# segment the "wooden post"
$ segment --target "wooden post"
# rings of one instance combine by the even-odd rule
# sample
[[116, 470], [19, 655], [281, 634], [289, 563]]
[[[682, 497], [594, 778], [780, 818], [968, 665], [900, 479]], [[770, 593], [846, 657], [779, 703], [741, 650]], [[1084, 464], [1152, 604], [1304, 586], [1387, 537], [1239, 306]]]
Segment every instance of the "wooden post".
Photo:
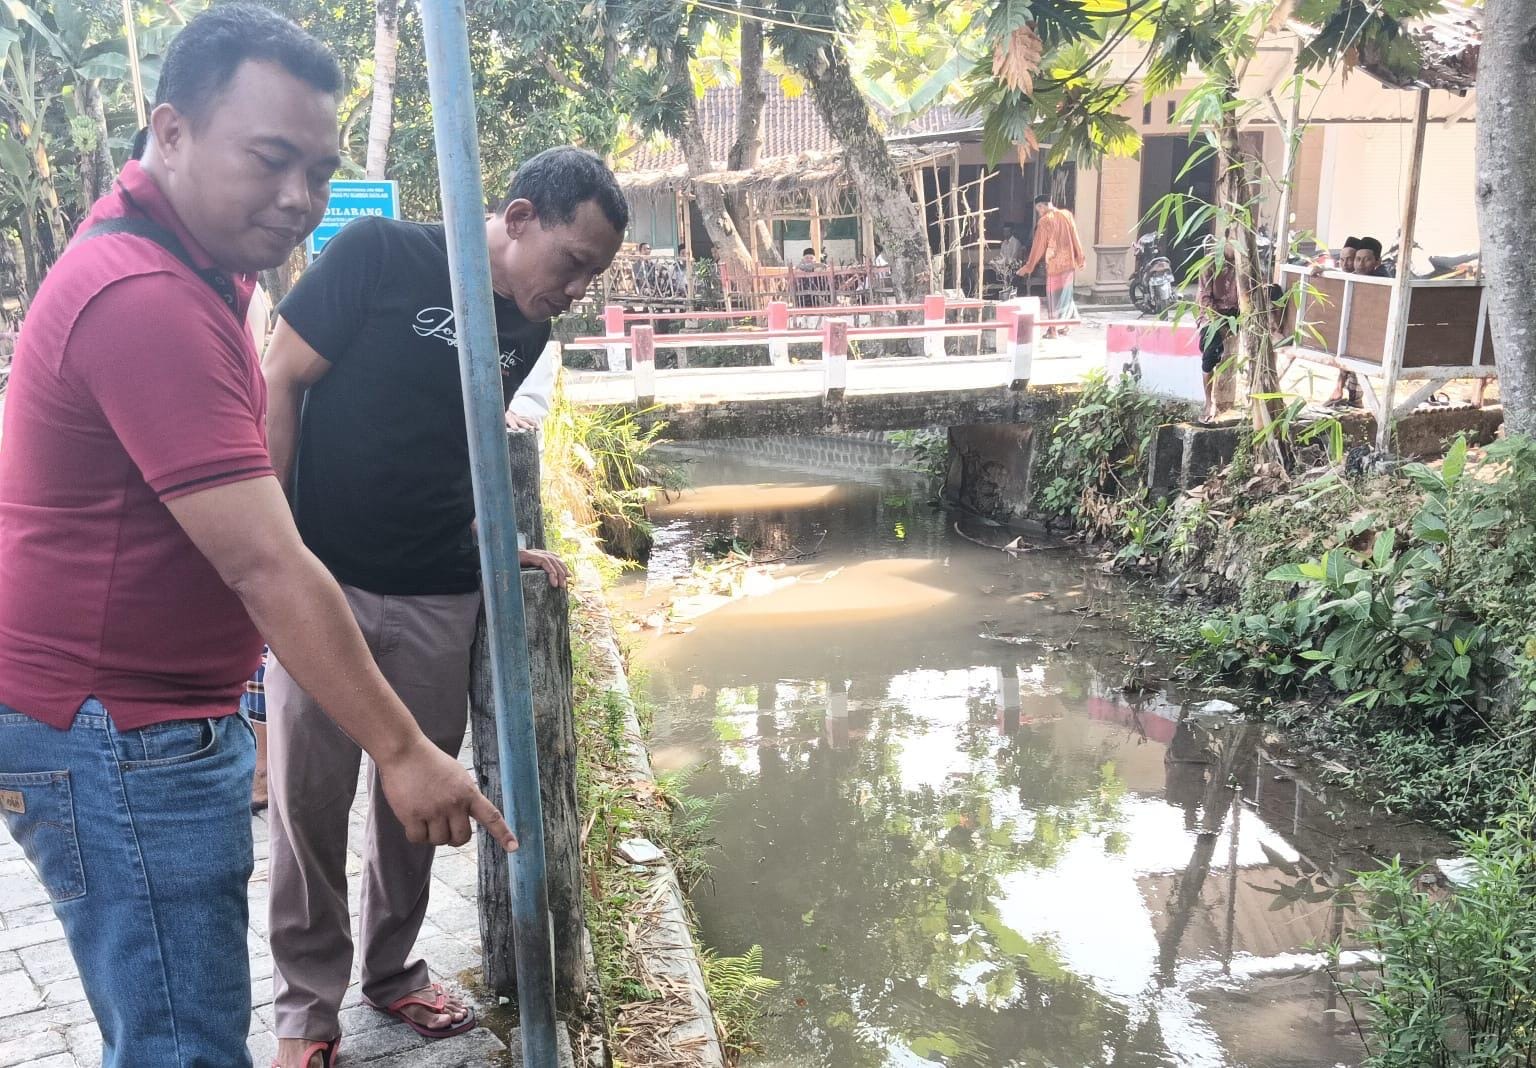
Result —
[[692, 235], [690, 198], [680, 194], [683, 234], [683, 247], [685, 251], [685, 278], [686, 282], [685, 299], [685, 306], [688, 311], [694, 310], [694, 255], [692, 243]]
[[[923, 308], [923, 325], [930, 327], [940, 327], [946, 324], [946, 297], [942, 294], [929, 294], [924, 297]], [[946, 355], [945, 335], [937, 333], [928, 333], [923, 336], [925, 358], [940, 359]]]
[[1378, 420], [1376, 445], [1379, 452], [1386, 453], [1390, 450], [1395, 416], [1395, 392], [1405, 346], [1411, 300], [1411, 262], [1429, 108], [1429, 89], [1420, 89], [1418, 98], [1398, 246], [1399, 252], [1396, 275], [1390, 308], [1386, 351], [1384, 355], [1385, 373]]
[[[1278, 272], [1279, 268], [1288, 262], [1292, 233], [1292, 220], [1297, 164], [1300, 152], [1300, 114], [1303, 79], [1301, 75], [1292, 73], [1292, 92], [1288, 121], [1282, 129], [1284, 138], [1283, 182], [1276, 228], [1272, 270]], [[1299, 68], [1299, 44], [1296, 64]], [[1270, 276], [1265, 282], [1271, 282], [1276, 279]]]
[[654, 327], [647, 324], [636, 326], [631, 334], [632, 358], [637, 403], [643, 406], [649, 406], [655, 399], [655, 356]]
[[514, 501], [519, 527], [519, 548], [543, 548], [545, 543], [544, 521], [540, 488], [539, 434], [535, 431], [524, 430], [508, 432], [509, 458], [513, 481]]
[[950, 258], [953, 284], [951, 288], [960, 289], [962, 285], [962, 251], [961, 247], [962, 233], [959, 192], [959, 182], [960, 166], [957, 151], [951, 155], [949, 169]]
[[[572, 670], [566, 590], [550, 589], [544, 571], [528, 568], [521, 572], [528, 630], [544, 825], [550, 913], [554, 936], [557, 1008], [566, 1013], [578, 1008], [586, 986], [585, 928], [581, 897], [580, 822], [576, 801], [575, 730], [572, 699]], [[510, 996], [517, 986], [506, 853], [479, 834], [479, 907], [485, 979], [490, 988]], [[481, 790], [499, 809], [502, 803], [500, 770], [487, 633], [482, 612], [471, 657], [470, 707], [475, 773]], [[521, 545], [532, 548], [545, 546], [537, 433], [524, 431], [507, 435]]]
[[[769, 301], [767, 308], [767, 328], [768, 332], [787, 331], [789, 324], [789, 308], [787, 302], [780, 300]], [[787, 366], [790, 361], [788, 340], [770, 340], [768, 346], [771, 364], [775, 366]]]
[[822, 354], [824, 369], [826, 396], [830, 399], [839, 399], [844, 395], [847, 379], [848, 321], [828, 317], [822, 321]]
[[984, 299], [987, 273], [987, 253], [985, 232], [986, 220], [986, 185], [991, 176], [983, 164], [978, 184], [976, 222], [977, 240], [977, 266], [975, 299], [979, 300]]
[[[553, 937], [556, 1008], [563, 1013], [576, 1012], [582, 1001], [587, 984], [576, 771], [576, 737], [572, 699], [572, 673], [567, 591], [551, 588], [543, 570], [525, 569], [521, 573], [528, 633], [548, 880], [548, 896]], [[485, 982], [495, 992], [512, 997], [516, 987], [513, 929], [506, 853], [482, 833], [477, 835], [479, 858], [479, 910]], [[502, 800], [488, 641], [482, 614], [472, 655], [470, 709], [476, 779], [482, 792], [499, 808]]]
[[626, 360], [625, 347], [621, 342], [624, 335], [624, 308], [620, 305], [609, 304], [604, 307], [604, 327], [605, 337], [620, 339], [620, 343], [612, 343], [606, 346], [608, 369], [613, 372], [626, 370]]
[[810, 237], [812, 247], [818, 262], [822, 256], [822, 222], [819, 201], [819, 197], [814, 193], [810, 193], [811, 204]]

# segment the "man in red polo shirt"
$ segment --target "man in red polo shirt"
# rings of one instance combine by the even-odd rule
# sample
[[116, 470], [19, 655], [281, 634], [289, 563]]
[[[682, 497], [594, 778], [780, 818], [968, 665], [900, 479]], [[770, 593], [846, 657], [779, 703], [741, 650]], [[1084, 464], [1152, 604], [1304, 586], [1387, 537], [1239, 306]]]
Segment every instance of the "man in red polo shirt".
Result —
[[250, 1009], [246, 886], [254, 863], [248, 806], [254, 743], [237, 703], [266, 638], [292, 674], [375, 761], [391, 807], [415, 841], [463, 843], [475, 818], [509, 849], [513, 835], [457, 762], [428, 741], [376, 668], [336, 582], [300, 541], [263, 439], [266, 394], [244, 315], [257, 271], [283, 261], [320, 219], [336, 166], [338, 67], [323, 46], [265, 8], [229, 3], [194, 18], [166, 53], [143, 163], [129, 163], [42, 286], [23, 326], [11, 374], [0, 466], [0, 811], [50, 894], [102, 1032], [104, 1068], [226, 1068], [251, 1064], [246, 1046]]

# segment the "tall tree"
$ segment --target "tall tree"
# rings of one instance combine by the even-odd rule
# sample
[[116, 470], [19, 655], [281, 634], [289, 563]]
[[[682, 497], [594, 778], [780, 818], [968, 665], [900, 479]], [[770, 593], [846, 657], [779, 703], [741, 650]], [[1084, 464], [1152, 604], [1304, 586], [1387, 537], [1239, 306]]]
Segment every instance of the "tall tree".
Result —
[[621, 97], [633, 123], [644, 133], [666, 135], [681, 149], [692, 183], [697, 216], [707, 230], [717, 262], [730, 277], [749, 285], [754, 263], [733, 219], [720, 185], [699, 179], [722, 170], [727, 159], [713, 157], [701, 123], [692, 64], [715, 13], [704, 8], [685, 8], [668, 0], [637, 0], [625, 11], [624, 40], [629, 52], [657, 60], [654, 64], [634, 64], [620, 73]]
[[[671, 97], [681, 103], [674, 120], [668, 121], [663, 129], [675, 138], [685, 158], [690, 175], [696, 178], [717, 172], [725, 161], [717, 161], [712, 157], [700, 118], [698, 101], [692, 90], [692, 79], [689, 67], [691, 52], [686, 35], [680, 35], [669, 44], [658, 46], [658, 54], [669, 57]], [[721, 187], [711, 182], [694, 180], [693, 195], [698, 215], [711, 241], [716, 261], [731, 279], [750, 287], [754, 267], [751, 255], [738, 230]]]
[[1526, 0], [1486, 0], [1477, 82], [1477, 204], [1488, 291], [1490, 320], [1497, 357], [1507, 430], [1536, 436], [1536, 277], [1536, 258], [1530, 254], [1530, 236], [1536, 224], [1536, 126], [1526, 108], [1536, 96], [1536, 5]]
[[374, 32], [372, 100], [369, 118], [365, 169], [366, 177], [373, 179], [384, 179], [387, 170], [389, 145], [393, 124], [393, 111], [399, 37], [399, 0], [377, 0]]
[[[727, 158], [727, 170], [734, 171], [750, 170], [758, 165], [763, 147], [762, 126], [767, 94], [764, 83], [764, 40], [761, 22], [753, 17], [740, 17], [738, 21], [739, 42], [738, 99], [735, 136]], [[739, 234], [749, 234], [753, 227], [759, 228], [758, 245], [763, 255], [777, 261], [778, 257], [771, 233], [763, 220], [757, 218], [747, 195], [741, 194], [728, 198], [727, 204]]]
[[919, 209], [908, 190], [869, 105], [854, 76], [842, 35], [848, 30], [852, 16], [843, 0], [779, 0], [769, 34], [789, 64], [804, 77], [823, 123], [842, 148], [845, 164], [864, 211], [871, 216], [877, 240], [884, 248], [897, 301], [919, 300], [931, 285], [932, 271], [925, 225]]

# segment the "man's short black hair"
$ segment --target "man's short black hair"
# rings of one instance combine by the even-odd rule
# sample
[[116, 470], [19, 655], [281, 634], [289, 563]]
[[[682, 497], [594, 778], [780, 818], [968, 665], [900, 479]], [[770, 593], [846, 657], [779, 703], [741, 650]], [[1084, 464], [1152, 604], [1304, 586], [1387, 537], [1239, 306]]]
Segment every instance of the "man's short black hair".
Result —
[[539, 219], [546, 225], [569, 225], [581, 204], [594, 200], [616, 232], [623, 234], [630, 221], [629, 207], [613, 173], [599, 157], [591, 152], [571, 146], [562, 146], [543, 151], [524, 162], [513, 176], [503, 206], [517, 199], [526, 199], [532, 204]]
[[172, 40], [163, 62], [154, 104], [169, 103], [196, 124], [205, 116], [246, 61], [270, 62], [322, 92], [338, 95], [342, 82], [341, 70], [330, 50], [295, 24], [268, 9], [248, 3], [228, 3], [209, 8], [192, 19]]
[[1360, 251], [1368, 251], [1374, 254], [1378, 260], [1381, 258], [1383, 250], [1382, 243], [1373, 237], [1363, 237], [1358, 240], [1357, 249]]
[[1342, 247], [1345, 249], [1353, 249], [1358, 250], [1360, 247], [1360, 239], [1352, 236], [1347, 237]]
[[802, 257], [807, 256], [815, 256], [815, 249], [812, 247], [805, 247], [802, 251]]
[[1044, 193], [1037, 195], [1032, 202], [1037, 205], [1050, 205], [1052, 202], [1052, 196], [1048, 193]]

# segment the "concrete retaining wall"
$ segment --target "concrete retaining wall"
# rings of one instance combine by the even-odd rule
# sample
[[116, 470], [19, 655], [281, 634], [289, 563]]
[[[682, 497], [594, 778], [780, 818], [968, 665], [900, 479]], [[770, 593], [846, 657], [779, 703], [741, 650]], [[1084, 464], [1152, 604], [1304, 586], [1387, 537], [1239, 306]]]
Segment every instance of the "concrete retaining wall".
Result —
[[[952, 427], [944, 498], [947, 503], [1003, 523], [1020, 524], [1028, 519], [1035, 494], [1037, 457], [1050, 425], [993, 424]], [[1247, 424], [1202, 428], [1189, 423], [1170, 423], [1157, 428], [1149, 457], [1149, 487], [1154, 497], [1169, 496], [1199, 485], [1231, 460]], [[1474, 446], [1491, 441], [1504, 421], [1499, 407], [1479, 410], [1464, 406], [1416, 411], [1400, 420], [1397, 427], [1398, 452], [1403, 458], [1426, 459], [1442, 456], [1448, 443], [1464, 433]], [[1350, 412], [1341, 418], [1348, 446], [1368, 444], [1374, 440], [1374, 422], [1368, 414]]]

